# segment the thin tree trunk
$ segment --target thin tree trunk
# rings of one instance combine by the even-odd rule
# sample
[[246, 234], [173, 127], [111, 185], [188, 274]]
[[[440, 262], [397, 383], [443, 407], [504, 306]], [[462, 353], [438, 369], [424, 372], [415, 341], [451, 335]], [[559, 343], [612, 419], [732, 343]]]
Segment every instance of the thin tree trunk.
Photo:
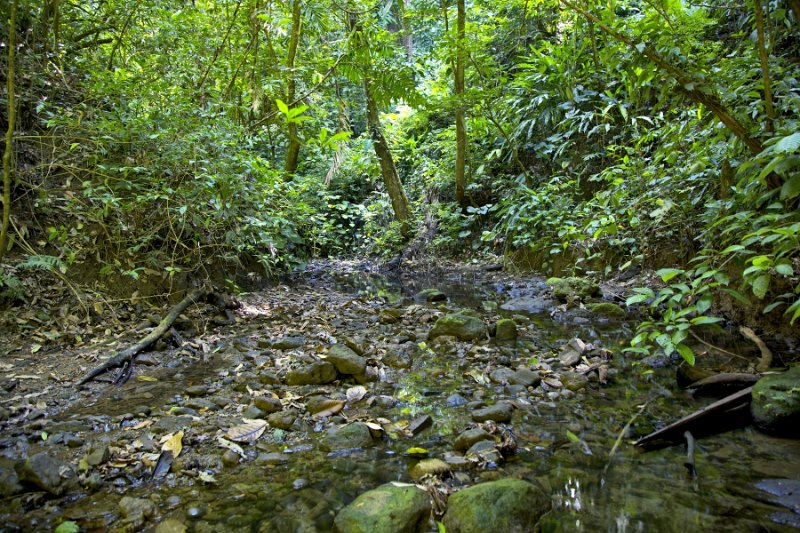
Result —
[[391, 201], [395, 217], [401, 224], [401, 232], [404, 237], [408, 237], [410, 233], [410, 223], [411, 215], [408, 200], [399, 177], [387, 142], [382, 132], [377, 105], [372, 94], [370, 78], [364, 77], [363, 86], [367, 109], [367, 122], [374, 149], [380, 164], [383, 180]]
[[[753, 0], [757, 35], [757, 44], [762, 76], [764, 91], [763, 97], [766, 115], [765, 124], [765, 131], [768, 133], [774, 133], [774, 120], [775, 116], [767, 51], [766, 47], [765, 36], [764, 17], [760, 0]], [[767, 11], [769, 8], [769, 4], [767, 4]]]
[[401, 9], [402, 27], [403, 33], [402, 38], [402, 42], [406, 52], [406, 59], [409, 64], [413, 64], [414, 49], [413, 44], [413, 38], [411, 24], [411, 18], [407, 15], [411, 4], [411, 0], [400, 0]]
[[6, 134], [6, 143], [3, 158], [3, 200], [2, 223], [0, 230], [0, 259], [1, 261], [8, 247], [8, 234], [10, 223], [11, 191], [11, 183], [12, 173], [11, 166], [13, 147], [13, 136], [15, 124], [15, 103], [14, 92], [16, 20], [18, 0], [12, 0], [11, 11], [8, 23], [9, 33], [7, 47], [8, 52], [7, 59], [8, 72], [7, 77], [7, 108], [8, 128]]
[[[292, 26], [287, 61], [287, 72], [288, 76], [287, 85], [287, 97], [286, 102], [290, 104], [295, 100], [296, 83], [294, 71], [296, 54], [301, 33], [301, 27], [302, 23], [301, 14], [301, 0], [294, 0], [292, 8]], [[296, 171], [298, 163], [300, 147], [300, 142], [298, 138], [297, 123], [293, 122], [289, 122], [288, 126], [289, 144], [287, 151], [285, 165], [285, 177], [286, 181], [291, 181]]]
[[216, 62], [222, 49], [228, 40], [231, 31], [235, 23], [237, 15], [241, 5], [241, 0], [236, 5], [232, 17], [222, 41], [217, 47], [211, 60], [207, 66], [201, 78], [198, 82], [196, 88], [198, 91], [202, 90], [204, 84], [213, 66]]
[[121, 45], [122, 40], [127, 29], [129, 25], [141, 2], [141, 0], [137, 0], [136, 2], [130, 11], [122, 28], [117, 38], [114, 46], [110, 54], [107, 66], [107, 70], [111, 70], [113, 66], [113, 59], [116, 52]]
[[456, 47], [456, 67], [454, 73], [454, 90], [456, 101], [455, 119], [456, 125], [456, 149], [455, 172], [455, 187], [456, 201], [462, 210], [466, 209], [466, 198], [465, 191], [466, 179], [465, 174], [467, 143], [467, 135], [465, 119], [465, 104], [464, 100], [465, 86], [465, 53], [464, 49], [465, 27], [465, 0], [457, 0], [457, 24]]

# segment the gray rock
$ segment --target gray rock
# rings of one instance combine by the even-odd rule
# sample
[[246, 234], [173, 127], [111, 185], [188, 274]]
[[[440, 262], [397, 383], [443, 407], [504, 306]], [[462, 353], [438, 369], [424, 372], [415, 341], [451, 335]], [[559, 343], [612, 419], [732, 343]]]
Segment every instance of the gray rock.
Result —
[[110, 457], [110, 451], [108, 443], [99, 443], [90, 449], [90, 450], [86, 457], [87, 464], [91, 466], [97, 466], [107, 462]]
[[500, 309], [515, 312], [519, 312], [519, 311], [531, 314], [538, 314], [547, 312], [554, 307], [555, 303], [553, 299], [542, 296], [523, 297], [515, 298], [509, 300], [499, 307]]
[[272, 348], [280, 350], [287, 350], [300, 348], [304, 346], [306, 341], [305, 337], [301, 336], [285, 336], [272, 343]]
[[355, 448], [365, 448], [373, 446], [374, 442], [369, 428], [366, 424], [359, 422], [355, 422], [347, 425], [331, 427], [322, 440], [320, 447], [325, 451], [332, 451]]
[[751, 411], [755, 424], [762, 430], [778, 435], [790, 437], [800, 435], [800, 366], [796, 366], [783, 373], [764, 376], [755, 384], [752, 392]]
[[522, 385], [523, 387], [536, 386], [541, 382], [541, 377], [538, 372], [525, 368], [520, 368], [510, 377], [508, 381], [513, 384]]
[[496, 325], [496, 331], [495, 336], [497, 341], [503, 342], [504, 341], [514, 341], [517, 337], [517, 326], [513, 319], [504, 319], [506, 318], [497, 320]]
[[502, 423], [510, 422], [512, 418], [513, 407], [510, 403], [501, 401], [491, 406], [475, 410], [471, 413], [472, 419], [476, 422], [484, 422], [489, 420]]
[[136, 498], [125, 496], [119, 502], [118, 507], [122, 516], [130, 520], [133, 519], [142, 519], [146, 520], [155, 517], [157, 513], [157, 506], [150, 500], [142, 498]]
[[366, 360], [362, 357], [356, 354], [353, 350], [342, 344], [336, 344], [331, 346], [326, 355], [326, 360], [333, 364], [340, 373], [348, 375], [363, 374], [366, 368]]
[[13, 466], [9, 465], [0, 464], [0, 497], [8, 497], [19, 493], [23, 491], [23, 489], [18, 476]]
[[406, 369], [412, 367], [413, 361], [411, 350], [403, 346], [394, 349], [390, 349], [382, 356], [381, 361], [386, 365], [392, 368], [401, 369]]
[[275, 374], [271, 372], [265, 371], [260, 371], [258, 375], [258, 381], [262, 384], [271, 385], [280, 384], [281, 382], [279, 377]]
[[495, 383], [504, 384], [509, 382], [513, 376], [515, 372], [511, 369], [506, 367], [499, 367], [493, 371], [490, 375], [490, 379]]
[[454, 440], [454, 449], [461, 451], [466, 451], [477, 442], [487, 440], [494, 443], [494, 439], [491, 434], [490, 434], [481, 428], [473, 428], [475, 429], [470, 429], [463, 432]]
[[483, 483], [464, 489], [450, 496], [446, 513], [443, 522], [448, 533], [526, 533], [534, 530], [536, 524], [551, 507], [550, 498], [538, 487], [526, 481], [517, 479], [503, 479], [498, 481]]
[[433, 426], [433, 420], [431, 416], [426, 414], [420, 416], [416, 418], [410, 422], [407, 428], [415, 436], [425, 430]]
[[253, 398], [253, 404], [266, 414], [274, 413], [282, 410], [282, 405], [279, 399], [272, 396], [263, 395]]
[[173, 518], [169, 518], [164, 520], [157, 525], [155, 529], [155, 533], [185, 533], [187, 530], [186, 525], [179, 520]]
[[192, 397], [196, 397], [205, 396], [208, 391], [207, 387], [204, 385], [194, 385], [186, 388], [185, 391], [186, 395]]
[[249, 419], [259, 419], [263, 418], [266, 414], [260, 409], [254, 405], [249, 405], [242, 413], [242, 417]]
[[285, 380], [287, 385], [307, 385], [324, 384], [332, 382], [336, 379], [336, 368], [331, 362], [325, 361], [317, 361], [299, 368], [289, 371], [286, 376]]
[[258, 456], [256, 460], [257, 463], [262, 464], [273, 466], [285, 464], [289, 462], [290, 456], [286, 454], [278, 452], [273, 452], [269, 453], [263, 453]]
[[599, 285], [591, 280], [575, 277], [569, 277], [567, 278], [550, 278], [545, 282], [552, 288], [552, 292], [554, 297], [563, 301], [585, 300], [590, 297], [595, 296], [601, 296], [601, 291]]
[[191, 416], [182, 416], [166, 415], [152, 425], [152, 430], [162, 430], [166, 432], [172, 432], [187, 428], [191, 425], [193, 420]]
[[502, 462], [502, 457], [495, 445], [494, 441], [482, 440], [475, 443], [467, 450], [465, 454], [467, 458], [475, 458], [484, 463], [492, 462], [497, 463]]
[[21, 481], [30, 483], [54, 495], [59, 496], [63, 494], [74, 485], [76, 478], [75, 472], [70, 464], [42, 452], [28, 458], [18, 469], [17, 473]]
[[459, 394], [456, 393], [451, 395], [446, 399], [446, 403], [448, 407], [457, 407], [468, 403], [468, 400]]
[[447, 296], [442, 292], [436, 289], [431, 288], [425, 289], [419, 292], [415, 295], [414, 299], [419, 302], [426, 302], [431, 303], [438, 302], [442, 302], [447, 300]]
[[290, 429], [293, 425], [297, 417], [297, 413], [292, 410], [285, 410], [271, 414], [266, 418], [271, 427], [284, 430]]
[[463, 311], [462, 312], [445, 315], [438, 319], [429, 333], [428, 338], [432, 340], [440, 336], [452, 336], [462, 341], [469, 341], [480, 340], [486, 338], [488, 334], [488, 329], [482, 320]]
[[220, 406], [214, 401], [204, 398], [192, 398], [186, 402], [186, 407], [199, 411], [203, 409], [214, 411], [219, 410]]
[[334, 533], [418, 533], [426, 531], [432, 507], [429, 496], [426, 492], [414, 486], [406, 486], [398, 487], [391, 484], [387, 484], [366, 492], [357, 497], [352, 503], [340, 511], [334, 521]]
[[580, 362], [582, 355], [586, 352], [587, 348], [585, 343], [580, 339], [574, 338], [561, 347], [561, 353], [559, 357], [559, 361], [563, 366], [568, 367], [575, 366]]
[[573, 372], [565, 372], [560, 375], [560, 381], [565, 389], [575, 392], [585, 388], [588, 384], [588, 378], [584, 374]]

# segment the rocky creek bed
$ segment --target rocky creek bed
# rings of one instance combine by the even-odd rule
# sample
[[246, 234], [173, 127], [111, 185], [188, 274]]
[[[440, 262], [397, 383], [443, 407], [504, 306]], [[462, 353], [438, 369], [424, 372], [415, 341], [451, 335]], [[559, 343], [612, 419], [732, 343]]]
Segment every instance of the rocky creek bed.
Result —
[[[443, 267], [408, 272], [390, 279], [372, 272], [368, 264], [318, 263], [294, 283], [242, 296], [235, 324], [215, 326], [202, 309], [192, 309], [182, 323], [184, 343], [171, 349], [165, 342], [138, 358], [131, 380], [121, 386], [95, 381], [79, 392], [73, 386], [96, 358], [110, 355], [110, 347], [28, 355], [22, 338], [2, 360], [0, 491], [3, 501], [0, 517], [3, 531], [340, 531], [437, 531], [437, 520], [449, 531], [598, 531], [791, 531], [800, 524], [800, 441], [766, 436], [745, 423], [739, 429], [698, 440], [696, 455], [697, 478], [688, 477], [680, 444], [644, 453], [629, 442], [713, 400], [694, 397], [675, 386], [675, 364], [639, 364], [618, 352], [631, 336], [636, 318], [613, 303], [614, 287], [584, 287], [583, 305], [541, 279], [479, 268]], [[758, 359], [751, 346], [728, 345], [747, 360]], [[775, 350], [784, 359], [797, 358], [794, 345]], [[625, 425], [641, 410], [616, 450], [612, 450]]]

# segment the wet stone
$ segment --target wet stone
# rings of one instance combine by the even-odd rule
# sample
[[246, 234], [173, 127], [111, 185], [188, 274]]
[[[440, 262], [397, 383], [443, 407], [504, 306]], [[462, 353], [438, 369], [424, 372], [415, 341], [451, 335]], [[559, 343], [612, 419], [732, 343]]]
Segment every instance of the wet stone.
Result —
[[421, 432], [433, 426], [433, 419], [428, 415], [423, 415], [416, 418], [410, 422], [407, 428], [414, 436]]
[[205, 396], [208, 392], [208, 388], [204, 385], [194, 385], [186, 388], [185, 391], [186, 395], [193, 397], [198, 397]]
[[425, 491], [413, 486], [397, 486], [387, 484], [361, 494], [349, 505], [337, 514], [333, 528], [335, 533], [420, 533], [427, 530], [428, 522], [432, 508], [429, 495]]
[[490, 378], [493, 382], [501, 384], [508, 383], [513, 376], [515, 372], [511, 369], [506, 367], [499, 367], [490, 374]]
[[450, 466], [443, 460], [436, 458], [422, 459], [410, 469], [410, 475], [413, 479], [418, 480], [427, 475], [441, 475], [449, 472]]
[[333, 364], [338, 372], [348, 375], [363, 374], [366, 368], [366, 360], [354, 352], [353, 350], [342, 344], [336, 344], [331, 346], [326, 355], [326, 360]]
[[264, 464], [270, 466], [275, 466], [285, 464], [289, 462], [289, 456], [283, 453], [277, 452], [271, 452], [269, 453], [262, 453], [257, 457], [256, 462], [260, 464]]
[[300, 348], [304, 346], [306, 341], [305, 337], [301, 336], [285, 336], [272, 343], [271, 348], [279, 350], [288, 350]]
[[157, 513], [157, 506], [149, 499], [129, 497], [125, 496], [119, 502], [118, 507], [122, 516], [128, 519], [140, 519], [145, 520], [154, 517]]
[[463, 311], [458, 313], [446, 315], [439, 318], [436, 322], [432, 330], [428, 333], [428, 338], [432, 340], [438, 337], [446, 337], [451, 336], [463, 341], [472, 341], [486, 338], [488, 334], [488, 330], [485, 323], [481, 319]]
[[459, 394], [452, 394], [446, 399], [446, 403], [448, 407], [457, 407], [468, 403], [468, 400]]
[[459, 435], [454, 442], [454, 449], [461, 451], [465, 451], [477, 442], [487, 440], [494, 442], [493, 436], [481, 428], [475, 428], [464, 431]]
[[168, 519], [164, 520], [157, 525], [155, 529], [155, 533], [185, 533], [187, 529], [185, 524], [178, 520], [173, 518]]
[[267, 420], [271, 427], [284, 430], [290, 429], [294, 423], [297, 417], [297, 413], [291, 410], [285, 410], [270, 414], [267, 418]]
[[513, 406], [507, 402], [498, 402], [496, 404], [476, 410], [471, 413], [472, 419], [476, 422], [484, 422], [489, 420], [502, 423], [510, 422], [512, 418]]
[[588, 378], [583, 374], [575, 372], [563, 372], [560, 377], [560, 381], [565, 389], [575, 392], [585, 388], [588, 384]]
[[91, 466], [97, 466], [107, 462], [110, 457], [109, 445], [106, 443], [100, 443], [93, 447], [86, 456], [87, 463]]
[[439, 302], [443, 302], [447, 300], [447, 296], [442, 292], [436, 289], [431, 288], [425, 289], [419, 292], [415, 295], [414, 299], [419, 302], [425, 302], [430, 303]]
[[517, 340], [517, 326], [513, 319], [501, 319], [496, 322], [496, 331], [495, 336], [497, 341], [504, 342]]
[[10, 465], [6, 465], [0, 464], [0, 497], [7, 497], [22, 492], [23, 488], [20, 483], [19, 478], [14, 468]]
[[21, 481], [30, 483], [49, 493], [59, 496], [65, 492], [74, 484], [76, 477], [75, 472], [71, 465], [57, 458], [51, 456], [44, 452], [29, 457], [21, 466], [17, 472]]
[[263, 413], [268, 414], [274, 413], [279, 411], [282, 409], [282, 405], [279, 399], [272, 396], [263, 395], [253, 398], [253, 404], [260, 409]]
[[525, 368], [520, 368], [509, 377], [509, 383], [520, 385], [525, 387], [536, 386], [541, 382], [541, 377], [538, 372]]
[[481, 440], [472, 445], [467, 451], [466, 454], [467, 458], [474, 457], [485, 463], [490, 462], [499, 463], [502, 459], [502, 458], [493, 441]]
[[336, 379], [336, 368], [331, 362], [325, 361], [318, 361], [311, 364], [289, 371], [286, 376], [286, 385], [302, 385], [325, 384], [332, 382]]
[[192, 398], [186, 402], [186, 407], [197, 411], [206, 410], [215, 411], [221, 409], [217, 402], [209, 400], [205, 398]]
[[267, 415], [255, 405], [249, 405], [242, 413], [242, 417], [248, 419], [260, 419]]
[[325, 451], [332, 451], [355, 448], [365, 448], [373, 446], [374, 442], [369, 428], [365, 423], [358, 422], [341, 426], [335, 426], [329, 429], [326, 434], [321, 443], [321, 448]]

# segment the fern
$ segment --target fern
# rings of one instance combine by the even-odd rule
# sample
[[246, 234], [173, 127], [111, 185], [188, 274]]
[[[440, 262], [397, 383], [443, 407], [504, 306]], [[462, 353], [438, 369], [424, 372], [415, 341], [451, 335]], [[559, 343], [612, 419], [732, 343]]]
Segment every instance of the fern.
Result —
[[58, 257], [47, 255], [30, 255], [27, 260], [18, 265], [19, 268], [36, 269], [46, 270], [52, 272], [53, 272], [57, 269], [62, 273], [64, 273], [68, 270], [66, 264]]

